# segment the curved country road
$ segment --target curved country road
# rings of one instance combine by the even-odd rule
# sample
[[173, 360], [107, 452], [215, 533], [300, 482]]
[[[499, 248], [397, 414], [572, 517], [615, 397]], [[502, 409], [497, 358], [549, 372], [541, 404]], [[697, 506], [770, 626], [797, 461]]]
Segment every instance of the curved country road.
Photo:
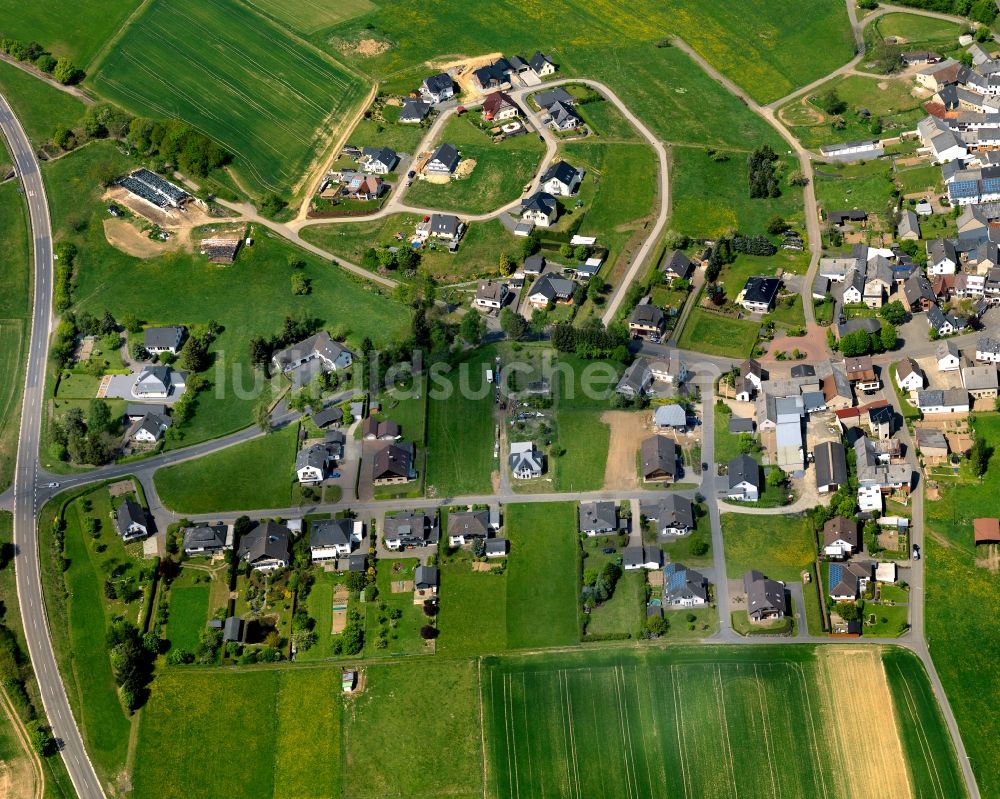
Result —
[[73, 716], [57, 665], [49, 634], [40, 577], [37, 538], [37, 488], [41, 417], [49, 336], [52, 326], [53, 253], [51, 225], [43, 181], [32, 147], [21, 125], [4, 98], [0, 95], [0, 126], [9, 145], [28, 206], [33, 245], [34, 270], [33, 310], [14, 483], [14, 534], [16, 586], [26, 640], [46, 715], [77, 794], [83, 799], [104, 798], [104, 791], [85, 749], [80, 731]]

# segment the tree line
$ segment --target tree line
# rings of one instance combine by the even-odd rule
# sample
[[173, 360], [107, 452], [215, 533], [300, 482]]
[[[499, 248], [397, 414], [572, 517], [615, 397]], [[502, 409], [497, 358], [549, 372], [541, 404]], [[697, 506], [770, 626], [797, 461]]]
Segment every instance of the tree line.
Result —
[[79, 83], [85, 77], [86, 73], [68, 58], [56, 58], [38, 42], [32, 41], [25, 43], [13, 38], [3, 37], [0, 41], [0, 51], [14, 59], [27, 64], [31, 64], [41, 71], [51, 76], [61, 84], [68, 85]]

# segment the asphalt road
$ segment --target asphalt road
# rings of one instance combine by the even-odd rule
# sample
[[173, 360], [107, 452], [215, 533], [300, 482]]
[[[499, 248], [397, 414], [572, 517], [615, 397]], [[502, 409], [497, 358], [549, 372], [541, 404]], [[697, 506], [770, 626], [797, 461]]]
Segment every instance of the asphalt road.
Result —
[[14, 484], [14, 533], [16, 586], [29, 653], [39, 687], [44, 709], [76, 792], [81, 798], [104, 797], [104, 792], [84, 747], [80, 732], [71, 710], [57, 666], [48, 631], [39, 569], [36, 519], [37, 513], [38, 457], [48, 343], [53, 321], [51, 311], [53, 276], [52, 232], [45, 192], [37, 160], [25, 132], [4, 98], [0, 95], [0, 127], [10, 147], [28, 207], [33, 242], [34, 276], [33, 311]]

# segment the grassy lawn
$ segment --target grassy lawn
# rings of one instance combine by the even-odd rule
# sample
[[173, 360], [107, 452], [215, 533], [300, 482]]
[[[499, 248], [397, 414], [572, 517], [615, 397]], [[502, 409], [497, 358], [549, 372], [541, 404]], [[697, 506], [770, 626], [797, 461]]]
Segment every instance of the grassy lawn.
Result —
[[600, 606], [594, 608], [589, 615], [586, 631], [588, 636], [627, 634], [633, 638], [639, 638], [643, 631], [645, 619], [646, 585], [645, 571], [639, 570], [624, 573], [617, 584], [614, 595]]
[[[325, 139], [351, 111], [364, 93], [361, 82], [332, 56], [318, 53], [235, 0], [214, 0], [205, 4], [192, 0], [153, 4], [127, 28], [90, 80], [99, 93], [140, 115], [180, 117], [216, 140], [234, 156], [233, 166], [243, 182], [258, 194], [289, 191], [323, 149]], [[206, 50], [201, 43], [211, 39], [212, 47]]]
[[[31, 269], [31, 246], [26, 209], [15, 181], [0, 186], [0, 239], [3, 243], [0, 253], [0, 490], [6, 488], [12, 481], [16, 456], [24, 366], [30, 329]], [[7, 159], [7, 150], [0, 144], [0, 159]]]
[[158, 470], [154, 478], [158, 494], [166, 506], [183, 513], [197, 513], [264, 508], [286, 507], [290, 504], [298, 425], [293, 425], [269, 434], [196, 459]]
[[[427, 651], [428, 647], [420, 636], [420, 629], [428, 620], [423, 611], [422, 606], [413, 604], [413, 591], [393, 593], [392, 582], [412, 580], [419, 561], [415, 558], [395, 558], [379, 560], [377, 568], [378, 601], [365, 604], [366, 622], [365, 657], [396, 656], [402, 654], [418, 654]], [[389, 613], [396, 608], [402, 614], [397, 621], [389, 618]], [[386, 646], [380, 647], [377, 642], [384, 628]]]
[[[316, 318], [333, 331], [345, 334], [348, 345], [356, 349], [368, 335], [377, 347], [394, 341], [408, 329], [411, 312], [407, 307], [378, 293], [372, 285], [347, 276], [342, 270], [302, 251], [262, 229], [255, 230], [253, 247], [243, 249], [235, 264], [224, 269], [207, 263], [203, 257], [178, 252], [145, 261], [128, 256], [107, 244], [103, 230], [104, 206], [100, 202], [100, 175], [119, 174], [133, 165], [110, 144], [100, 141], [43, 167], [58, 238], [69, 239], [78, 246], [74, 311], [88, 311], [100, 317], [106, 308], [119, 318], [131, 312], [149, 324], [204, 324], [214, 319], [225, 328], [211, 348], [216, 363], [204, 374], [208, 386], [196, 400], [196, 412], [191, 422], [180, 426], [178, 443], [186, 445], [235, 431], [251, 424], [258, 397], [247, 341], [255, 335], [269, 337], [279, 332], [286, 316]], [[293, 254], [306, 262], [305, 273], [313, 283], [310, 295], [292, 296], [286, 259]], [[139, 279], [146, 290], [137, 293], [128, 289]]]
[[[135, 760], [133, 796], [138, 798], [177, 799], [194, 796], [242, 796], [255, 799], [284, 799], [341, 795], [344, 767], [339, 669], [268, 671], [173, 669], [162, 673], [153, 684], [152, 696], [142, 715]], [[187, 765], [200, 756], [205, 740], [213, 740], [213, 751], [230, 766], [225, 768], [190, 769]], [[231, 727], [238, 718], [238, 735]], [[165, 740], [173, 741], [169, 748], [162, 745]], [[176, 733], [183, 726], [183, 736]]]
[[344, 759], [352, 774], [364, 775], [363, 779], [345, 779], [343, 796], [347, 799], [381, 799], [388, 796], [469, 798], [483, 795], [481, 760], [482, 742], [477, 667], [475, 661], [418, 659], [389, 665], [372, 665], [365, 668], [366, 687], [362, 694], [347, 701], [344, 713]]
[[896, 175], [896, 179], [903, 194], [908, 194], [925, 191], [929, 193], [943, 191], [943, 179], [939, 166], [926, 165], [899, 170]]
[[714, 439], [715, 447], [715, 462], [720, 463], [727, 463], [742, 453], [739, 444], [739, 435], [729, 433], [728, 428], [729, 422], [733, 418], [733, 414], [725, 413], [716, 405], [713, 409], [714, 415], [715, 435]]
[[334, 637], [332, 633], [333, 596], [336, 586], [344, 580], [344, 575], [317, 569], [314, 574], [314, 582], [304, 603], [309, 616], [316, 620], [315, 630], [317, 634], [317, 643], [306, 651], [297, 654], [297, 660], [316, 660], [334, 657], [333, 647]]
[[37, 146], [48, 142], [57, 126], [76, 127], [82, 119], [85, 107], [81, 101], [74, 96], [56, 89], [39, 79], [5, 62], [0, 62], [0, 90], [18, 117], [32, 143]]
[[[577, 105], [577, 111], [587, 125], [591, 135], [602, 140], [610, 140], [626, 142], [635, 142], [640, 140], [640, 135], [611, 102], [603, 99]], [[585, 95], [590, 91], [584, 87], [581, 93]], [[571, 87], [567, 90], [574, 94], [575, 87]]]
[[1000, 773], [989, 765], [1000, 759], [1000, 716], [982, 711], [1000, 701], [1000, 685], [990, 676], [989, 667], [1000, 655], [1000, 626], [993, 608], [1000, 599], [1000, 587], [993, 572], [975, 563], [987, 553], [976, 551], [972, 543], [972, 519], [997, 516], [996, 497], [1000, 491], [1000, 417], [995, 414], [976, 415], [976, 429], [995, 450], [983, 483], [962, 477], [955, 483], [942, 481], [942, 499], [925, 504], [927, 534], [923, 552], [926, 564], [926, 635], [935, 664], [956, 717], [983, 796], [1000, 796]]
[[[866, 603], [864, 608], [865, 624], [863, 634], [867, 637], [897, 638], [904, 630], [909, 618], [907, 605], [888, 606], [871, 603]], [[871, 618], [874, 614], [874, 623], [871, 623]]]
[[726, 317], [695, 307], [691, 312], [679, 337], [678, 346], [683, 349], [703, 352], [707, 354], [736, 358], [745, 358], [750, 355], [757, 341], [760, 323], [748, 320], [739, 320]]
[[[473, 159], [477, 164], [469, 177], [443, 184], [417, 180], [407, 192], [406, 200], [409, 205], [453, 211], [460, 214], [474, 214], [491, 212], [518, 198], [526, 186], [533, 178], [545, 148], [535, 135], [525, 135], [511, 138], [499, 143], [493, 143], [488, 133], [477, 128], [468, 117], [452, 116], [445, 125], [438, 143], [452, 144], [459, 150], [463, 159]], [[474, 110], [469, 116], [478, 116]]]
[[492, 368], [496, 348], [486, 347], [474, 351], [470, 357], [447, 375], [437, 379], [431, 389], [427, 420], [428, 448], [427, 486], [441, 496], [455, 496], [488, 492], [491, 487], [490, 474], [497, 466], [493, 454], [494, 427], [493, 414], [494, 400], [492, 387], [486, 384], [486, 368]]
[[807, 569], [815, 558], [816, 548], [813, 535], [806, 519], [800, 517], [782, 516], [764, 516], [724, 513], [721, 520], [725, 546], [727, 576], [731, 579], [740, 579], [746, 571], [753, 569], [759, 570], [771, 578], [789, 583], [800, 582], [802, 570]]
[[199, 569], [184, 569], [171, 585], [169, 595], [168, 620], [166, 630], [166, 637], [172, 647], [190, 652], [194, 652], [200, 640], [209, 617], [212, 588], [209, 583], [210, 575]]
[[[581, 187], [580, 199], [585, 201], [584, 219], [579, 228], [580, 235], [602, 237], [611, 231], [635, 230], [638, 226], [637, 220], [643, 220], [653, 215], [656, 201], [656, 187], [657, 165], [655, 155], [647, 144], [606, 144], [595, 142], [571, 142], [563, 145], [561, 156], [575, 166], [584, 169], [587, 174]], [[582, 187], [591, 183], [586, 192]]]
[[[789, 186], [782, 180], [782, 197], [751, 199], [748, 192], [747, 151], [727, 152], [728, 160], [714, 161], [706, 149], [697, 147], [673, 147], [672, 152], [671, 177], [671, 228], [695, 238], [713, 238], [732, 229], [748, 234], [763, 233], [768, 219], [778, 213], [791, 224], [800, 225], [803, 219], [801, 188]], [[786, 157], [780, 161], [785, 174], [797, 168], [797, 163]], [[705, 203], [705, 191], [711, 186], [712, 203]], [[756, 146], [752, 141], [743, 146]]]
[[139, 4], [139, 0], [95, 0], [84, 5], [68, 0], [56, 0], [43, 6], [19, 3], [14, 0], [0, 0], [0, 16], [3, 20], [4, 35], [26, 42], [36, 40], [58, 57], [68, 57], [85, 69], [103, 43], [122, 27], [122, 23]]
[[[501, 652], [507, 650], [507, 574], [498, 575], [472, 571], [470, 553], [460, 550], [441, 559], [441, 573], [439, 627], [441, 634], [437, 641], [437, 649], [442, 656], [457, 657]], [[485, 608], [490, 608], [488, 613], [481, 612]], [[447, 519], [442, 519], [443, 530]]]
[[395, 106], [384, 106], [382, 110], [385, 122], [370, 118], [362, 118], [352, 131], [350, 141], [360, 147], [369, 146], [386, 146], [400, 153], [414, 154], [427, 129], [425, 125], [398, 123], [398, 119], [400, 108]]
[[890, 163], [883, 161], [873, 161], [862, 164], [847, 165], [837, 164], [824, 164], [816, 170], [815, 188], [817, 201], [824, 211], [835, 211], [859, 208], [888, 220], [887, 209], [895, 187]]
[[579, 410], [561, 410], [558, 414], [558, 425], [559, 443], [567, 451], [550, 465], [554, 470], [554, 487], [559, 491], [586, 491], [600, 489], [604, 483], [605, 468], [610, 437], [610, 428], [600, 420], [601, 411]]
[[958, 38], [962, 32], [962, 25], [942, 19], [931, 18], [903, 12], [887, 14], [875, 20], [865, 28], [865, 41], [873, 43], [879, 39], [891, 36], [905, 38], [905, 50], [930, 50], [953, 49], [958, 46]]
[[577, 503], [509, 504], [505, 509], [504, 530], [510, 541], [511, 553], [509, 558], [506, 608], [507, 622], [507, 644], [509, 648], [530, 648], [542, 646], [563, 646], [577, 643], [579, 639], [579, 625], [577, 617], [578, 576], [577, 569]]

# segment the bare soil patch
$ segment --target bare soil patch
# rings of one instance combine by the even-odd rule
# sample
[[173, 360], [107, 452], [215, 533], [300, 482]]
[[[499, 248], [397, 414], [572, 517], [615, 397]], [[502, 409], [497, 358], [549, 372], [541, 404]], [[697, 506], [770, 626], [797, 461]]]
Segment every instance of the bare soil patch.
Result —
[[393, 47], [390, 41], [371, 38], [361, 38], [354, 40], [332, 37], [328, 42], [339, 52], [346, 55], [354, 55], [369, 58], [381, 55], [389, 51]]
[[488, 562], [480, 561], [475, 561], [471, 563], [472, 571], [477, 572], [489, 572], [494, 568], [494, 564]]
[[391, 586], [391, 593], [407, 593], [413, 591], [414, 587], [414, 580], [399, 580], [397, 581], [392, 581]]
[[115, 497], [130, 493], [135, 493], [136, 489], [133, 480], [124, 480], [111, 484], [108, 488], [110, 496]]
[[994, 544], [986, 546], [986, 555], [982, 558], [977, 558], [975, 562], [978, 567], [987, 569], [995, 574], [1000, 570], [1000, 547]]
[[157, 257], [167, 252], [179, 250], [182, 244], [179, 237], [173, 236], [166, 241], [151, 239], [144, 233], [134, 226], [128, 219], [110, 218], [103, 221], [105, 236], [109, 244], [123, 252], [134, 257], [145, 259]]
[[601, 416], [601, 421], [610, 426], [610, 444], [606, 463], [604, 485], [604, 490], [626, 490], [638, 488], [639, 484], [635, 463], [636, 455], [642, 440], [652, 433], [652, 416], [650, 412], [606, 411]]
[[476, 159], [462, 159], [455, 171], [455, 178], [460, 179], [466, 178], [471, 175], [477, 164]]
[[[818, 653], [817, 662], [821, 682], [818, 693], [819, 711], [823, 727], [832, 732], [834, 745], [829, 753], [838, 767], [833, 769], [837, 785], [832, 794], [847, 796], [878, 796], [887, 799], [913, 799], [907, 767], [897, 729], [892, 699], [879, 651], [869, 648], [839, 647]], [[853, 686], [851, 691], [845, 692], [841, 689], [844, 684]]]

